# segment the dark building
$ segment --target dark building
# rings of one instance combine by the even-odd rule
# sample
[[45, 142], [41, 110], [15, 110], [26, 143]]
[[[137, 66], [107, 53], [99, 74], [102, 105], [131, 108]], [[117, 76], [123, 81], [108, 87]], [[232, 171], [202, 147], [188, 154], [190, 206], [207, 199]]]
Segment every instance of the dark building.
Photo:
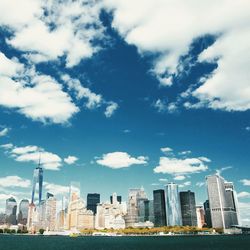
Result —
[[212, 228], [210, 227], [212, 227], [211, 214], [209, 202], [209, 200], [206, 200], [203, 205], [204, 207], [205, 215], [205, 219], [206, 227]]
[[185, 226], [197, 226], [197, 216], [196, 212], [195, 195], [193, 191], [192, 193], [189, 189], [188, 191], [180, 192], [180, 201], [181, 207], [182, 221], [182, 225]]
[[95, 193], [91, 193], [87, 195], [87, 209], [93, 211], [94, 214], [96, 214], [97, 206], [98, 203], [99, 205], [100, 201], [100, 194]]
[[[117, 196], [117, 200], [120, 204], [122, 201], [122, 196]], [[113, 204], [113, 196], [110, 196], [110, 203]]]
[[165, 194], [164, 190], [160, 190], [162, 189], [158, 190], [154, 190], [153, 193], [153, 198], [154, 216], [154, 221], [155, 227], [167, 226], [166, 219], [166, 211], [165, 198]]
[[34, 205], [35, 199], [36, 186], [38, 183], [38, 193], [39, 201], [38, 199], [39, 204], [41, 203], [42, 199], [42, 195], [43, 179], [43, 170], [41, 166], [40, 168], [40, 160], [39, 158], [39, 163], [38, 168], [37, 166], [34, 170], [33, 179], [32, 196], [31, 199], [31, 203], [33, 203]]

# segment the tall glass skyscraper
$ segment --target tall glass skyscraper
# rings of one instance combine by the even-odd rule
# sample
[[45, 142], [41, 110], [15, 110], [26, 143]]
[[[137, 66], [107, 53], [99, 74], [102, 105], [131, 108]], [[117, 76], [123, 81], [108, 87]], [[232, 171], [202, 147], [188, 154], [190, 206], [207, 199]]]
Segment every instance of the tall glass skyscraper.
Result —
[[195, 196], [194, 192], [192, 192], [189, 190], [187, 191], [180, 192], [180, 201], [181, 207], [182, 221], [182, 225], [185, 226], [197, 226], [197, 216], [196, 211]]
[[233, 184], [224, 181], [222, 177], [218, 175], [206, 176], [209, 203], [211, 216], [212, 227], [217, 228], [221, 228], [225, 229], [229, 228], [233, 225], [239, 224], [238, 218], [237, 203], [237, 199], [236, 194], [234, 191]]
[[87, 210], [91, 210], [95, 215], [97, 211], [97, 204], [101, 203], [100, 202], [100, 194], [96, 193], [91, 193], [87, 194]]
[[178, 190], [178, 185], [174, 183], [170, 183], [166, 185], [166, 203], [167, 225], [170, 226], [180, 226], [182, 225], [181, 212], [180, 202]]
[[17, 204], [16, 200], [12, 197], [6, 200], [6, 209], [5, 213], [6, 215], [6, 219], [7, 223], [12, 225], [16, 225], [16, 216], [17, 208]]
[[27, 224], [28, 215], [29, 205], [29, 201], [27, 199], [23, 199], [20, 201], [19, 208], [18, 219], [18, 223], [25, 225]]
[[168, 225], [166, 223], [166, 209], [165, 198], [165, 194], [164, 190], [160, 189], [161, 190], [154, 190], [153, 193], [154, 212], [155, 221], [154, 223], [156, 227], [160, 227]]
[[35, 195], [36, 187], [37, 183], [38, 183], [39, 204], [41, 203], [42, 199], [42, 194], [43, 178], [43, 170], [41, 166], [40, 165], [40, 161], [38, 167], [37, 166], [34, 170], [33, 179], [33, 183], [32, 194], [31, 203], [34, 204]]

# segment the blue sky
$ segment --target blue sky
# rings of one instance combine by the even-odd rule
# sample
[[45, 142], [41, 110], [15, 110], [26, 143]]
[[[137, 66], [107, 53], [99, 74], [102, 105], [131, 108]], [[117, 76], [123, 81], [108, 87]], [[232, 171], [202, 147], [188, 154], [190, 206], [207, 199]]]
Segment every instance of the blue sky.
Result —
[[175, 181], [184, 190], [190, 189], [195, 191], [197, 204], [206, 200], [205, 176], [219, 171], [226, 180], [233, 181], [237, 190], [245, 225], [250, 221], [250, 176], [249, 172], [250, 118], [249, 28], [250, 24], [249, 13], [250, 5], [245, 1], [200, 1], [193, 0], [188, 4], [184, 1], [136, 1], [76, 1], [70, 0], [64, 1], [0, 0], [0, 7], [0, 197], [0, 205], [3, 210], [5, 199], [10, 195], [20, 198], [30, 198], [32, 173], [40, 154], [44, 171], [44, 191], [54, 192], [58, 198], [68, 193], [68, 186], [71, 181], [80, 181], [83, 199], [90, 192], [100, 192], [102, 200], [107, 200], [112, 191], [121, 194], [126, 200], [128, 188], [144, 186], [150, 198], [154, 189], [162, 188], [167, 181]]

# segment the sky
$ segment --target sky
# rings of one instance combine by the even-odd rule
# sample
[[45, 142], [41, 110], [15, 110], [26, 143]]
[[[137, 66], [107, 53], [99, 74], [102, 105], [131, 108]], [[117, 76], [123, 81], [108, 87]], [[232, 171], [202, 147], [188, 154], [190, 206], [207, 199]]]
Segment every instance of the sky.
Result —
[[202, 204], [207, 198], [205, 176], [218, 173], [228, 181], [233, 181], [238, 194], [243, 224], [250, 225], [250, 174], [249, 170], [250, 128], [250, 2], [246, 0], [206, 0], [202, 1], [196, 0], [102, 0], [98, 1], [68, 0], [0, 0], [0, 211], [4, 211], [6, 197], [14, 196], [18, 202], [23, 198], [31, 198], [32, 175], [40, 156], [44, 174], [43, 196], [49, 191], [60, 199], [68, 194], [70, 181], [81, 182], [81, 195], [85, 200], [87, 193], [96, 192], [101, 194], [101, 200], [105, 202], [114, 191], [126, 200], [129, 188], [143, 187], [151, 199], [153, 189], [162, 189], [167, 182], [179, 183], [180, 191], [193, 190], [196, 195], [196, 204]]

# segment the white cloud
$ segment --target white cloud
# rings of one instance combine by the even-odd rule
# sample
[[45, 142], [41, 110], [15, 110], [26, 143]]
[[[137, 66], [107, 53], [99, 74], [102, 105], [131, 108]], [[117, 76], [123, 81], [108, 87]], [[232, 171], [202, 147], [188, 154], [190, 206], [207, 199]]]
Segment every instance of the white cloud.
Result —
[[186, 150], [186, 151], [179, 152], [178, 154], [184, 156], [188, 155], [192, 153], [190, 150]]
[[127, 133], [126, 134], [131, 132], [132, 131], [128, 129], [124, 129], [123, 132], [123, 133]]
[[104, 115], [108, 118], [111, 117], [118, 108], [119, 107], [117, 103], [113, 102], [109, 102], [107, 107], [106, 108], [105, 113], [104, 111]]
[[7, 128], [2, 128], [4, 129], [0, 130], [0, 137], [1, 137], [5, 136], [9, 133], [10, 129], [6, 127]]
[[95, 45], [94, 41], [103, 37], [104, 28], [99, 18], [100, 10], [100, 4], [94, 1], [76, 1], [72, 0], [62, 1], [23, 0], [21, 5], [19, 0], [6, 1], [8, 0], [2, 0], [0, 4], [0, 24], [5, 25], [12, 32], [12, 36], [7, 40], [10, 45], [25, 52], [28, 58], [35, 63], [42, 61], [55, 60], [62, 56], [66, 56], [66, 66], [71, 67], [75, 66], [83, 59], [91, 57], [95, 52], [99, 50], [99, 46]]
[[[216, 37], [216, 41], [200, 54], [199, 59], [200, 62], [208, 61], [217, 63], [217, 67], [212, 74], [204, 78], [199, 87], [192, 90], [191, 96], [198, 98], [198, 105], [196, 107], [207, 107], [215, 109], [242, 111], [250, 109], [250, 98], [249, 83], [250, 73], [249, 69], [250, 47], [250, 38], [249, 34], [250, 18], [249, 12], [250, 6], [250, 2], [245, 0], [231, 1], [233, 0], [223, 0], [219, 1], [213, 0], [206, 0], [202, 1], [194, 0], [188, 1], [178, 0], [174, 1], [170, 0], [159, 0], [155, 1], [147, 0], [142, 1], [122, 0], [104, 0], [106, 8], [112, 10], [114, 15], [112, 25], [126, 41], [129, 44], [135, 45], [141, 54], [150, 53], [156, 55], [153, 65], [152, 71], [160, 81], [161, 85], [171, 86], [172, 82], [172, 77], [176, 76], [180, 73], [178, 69], [183, 68], [180, 61], [181, 56], [185, 55], [189, 52], [190, 46], [195, 39], [202, 37], [208, 34]], [[166, 109], [159, 101], [157, 104], [160, 110]]]
[[168, 182], [168, 179], [164, 178], [160, 178], [159, 181], [162, 182]]
[[[208, 158], [206, 157], [201, 156], [203, 157], [198, 157], [199, 160], [200, 158], [200, 160], [208, 163], [212, 161]], [[223, 168], [223, 170], [225, 170], [229, 168], [227, 167], [228, 168]], [[230, 168], [231, 168], [231, 167], [230, 166]]]
[[0, 145], [0, 147], [7, 150], [7, 149], [11, 149], [13, 146], [13, 144], [11, 143], [6, 143], [8, 144], [4, 144]]
[[221, 169], [216, 169], [216, 174], [221, 175], [222, 173], [223, 172], [227, 170], [232, 169], [232, 166], [226, 166], [228, 167], [219, 168]]
[[173, 151], [173, 149], [169, 147], [164, 147], [160, 149], [163, 153], [172, 153]]
[[[16, 65], [11, 71], [11, 75], [6, 74], [6, 70], [4, 67], [0, 68], [0, 105], [9, 108], [15, 109], [20, 113], [34, 120], [41, 121], [45, 123], [48, 121], [55, 123], [66, 123], [73, 115], [79, 111], [79, 108], [75, 106], [68, 94], [62, 90], [62, 87], [56, 80], [49, 76], [44, 75], [40, 75], [32, 68], [26, 68], [19, 72]], [[7, 56], [4, 60], [8, 62], [6, 67], [15, 59], [8, 59]], [[15, 64], [19, 64], [21, 69], [25, 66], [15, 60]]]
[[248, 126], [244, 129], [246, 129], [246, 131], [250, 131], [250, 126]]
[[21, 147], [14, 146], [13, 144], [7, 144], [7, 146], [5, 145], [1, 145], [1, 147], [5, 149], [8, 154], [16, 160], [14, 161], [23, 162], [32, 162], [36, 164], [40, 163], [44, 169], [51, 170], [59, 170], [62, 165], [62, 161], [61, 157], [54, 153], [45, 151], [43, 148], [34, 145], [30, 145]]
[[78, 159], [77, 157], [73, 156], [69, 156], [66, 158], [64, 158], [64, 162], [65, 162], [70, 165], [75, 163]]
[[154, 168], [154, 172], [156, 173], [160, 173], [176, 175], [181, 175], [185, 174], [198, 173], [203, 171], [207, 171], [208, 167], [204, 161], [198, 158], [190, 158], [182, 159], [166, 157], [160, 157], [159, 165]]
[[69, 186], [65, 186], [52, 183], [44, 182], [44, 187], [48, 193], [49, 192], [52, 193], [54, 195], [65, 195], [69, 194]]
[[82, 86], [80, 81], [77, 79], [73, 79], [68, 75], [63, 75], [61, 78], [67, 85], [69, 89], [69, 90], [74, 91], [75, 94], [77, 99], [79, 100], [83, 98], [86, 98], [87, 100], [85, 107], [89, 109], [93, 109], [98, 107], [102, 104], [103, 100], [102, 96], [98, 94], [93, 93], [90, 89]]
[[178, 175], [174, 177], [174, 180], [182, 181], [183, 180], [186, 178], [184, 175]]
[[205, 185], [205, 182], [198, 182], [197, 181], [196, 186], [201, 187]]
[[167, 111], [167, 102], [163, 100], [159, 99], [154, 103], [153, 104], [154, 108], [156, 108], [158, 112], [162, 113], [163, 112]]
[[250, 186], [250, 180], [246, 179], [243, 179], [239, 181], [245, 186]]
[[237, 196], [239, 198], [250, 198], [250, 193], [245, 191], [238, 193]]
[[188, 181], [186, 182], [185, 182], [181, 184], [177, 185], [181, 188], [185, 188], [183, 187], [189, 186], [192, 184], [190, 183], [192, 182]]
[[100, 160], [99, 158], [96, 162], [101, 165], [115, 169], [130, 167], [132, 165], [136, 165], [147, 164], [147, 157], [141, 156], [137, 157], [133, 157], [128, 154], [129, 153], [123, 152], [111, 152], [113, 153], [104, 154]]
[[19, 187], [26, 188], [30, 187], [31, 183], [31, 181], [27, 179], [24, 179], [18, 176], [7, 176], [5, 177], [1, 177], [0, 180], [0, 186], [3, 187]]

